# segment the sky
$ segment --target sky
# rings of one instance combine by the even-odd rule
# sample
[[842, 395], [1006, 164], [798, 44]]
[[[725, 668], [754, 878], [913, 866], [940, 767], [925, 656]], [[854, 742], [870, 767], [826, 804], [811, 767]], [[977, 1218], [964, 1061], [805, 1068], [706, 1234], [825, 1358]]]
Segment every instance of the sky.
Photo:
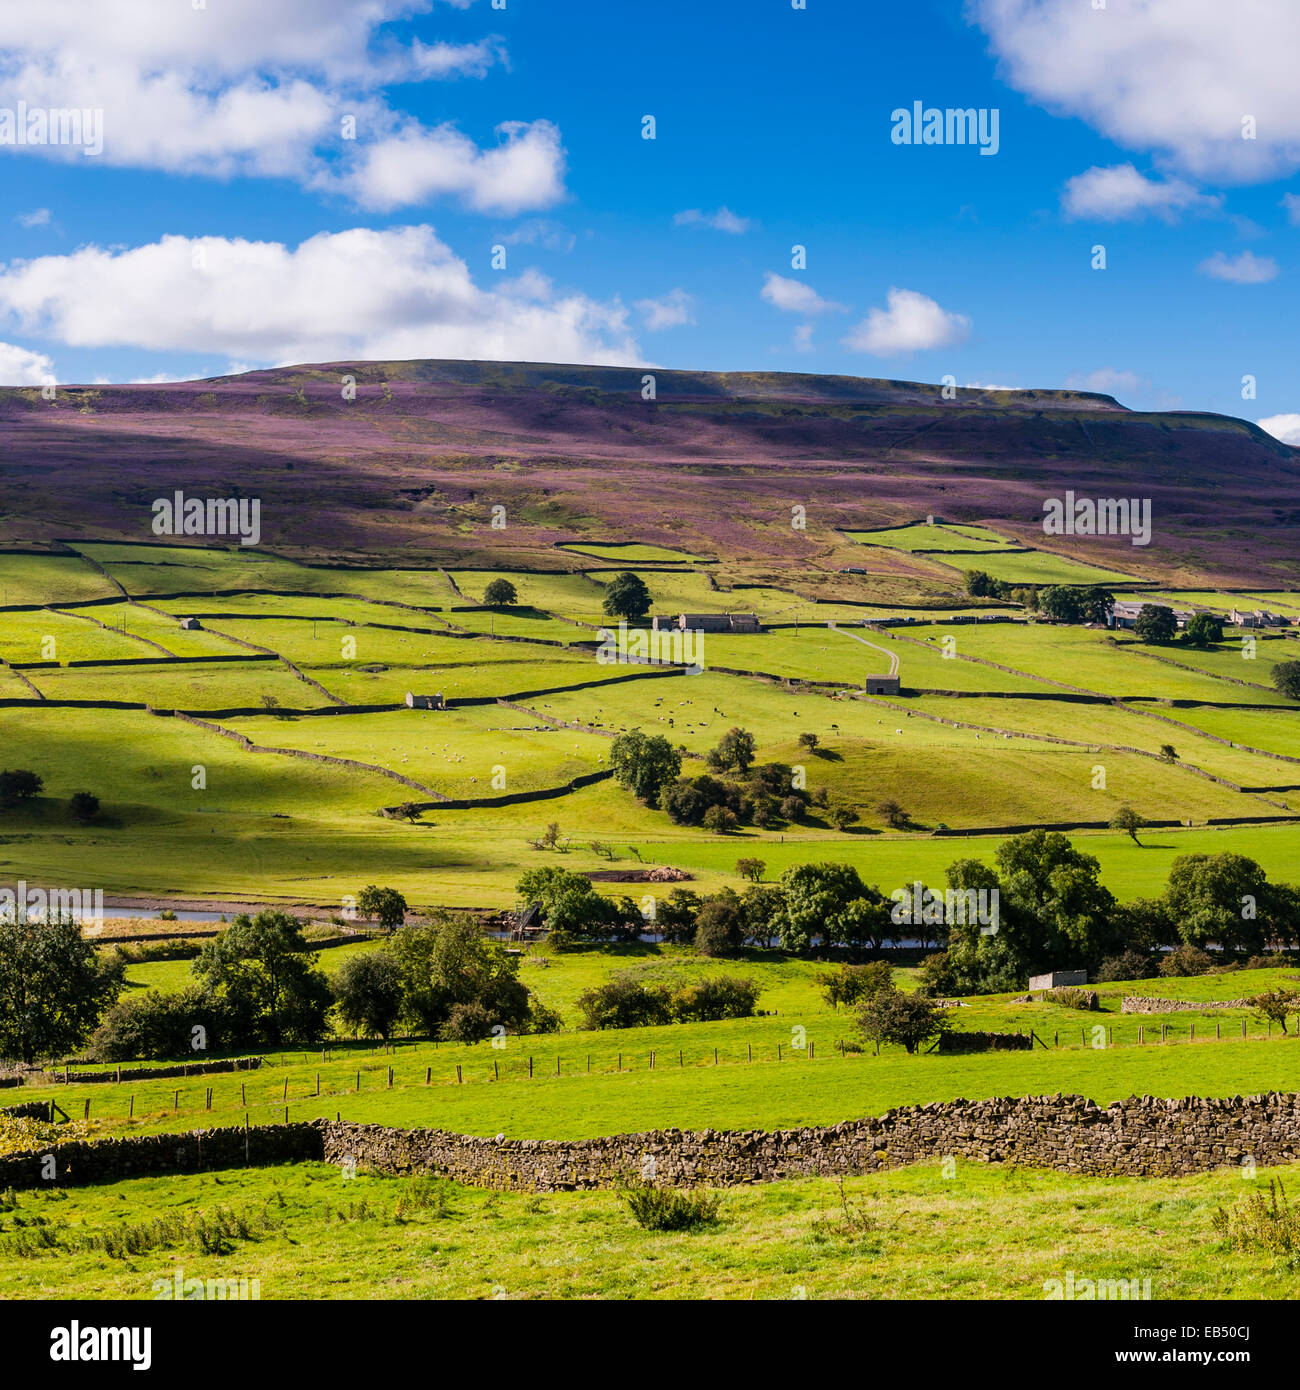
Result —
[[1300, 234], [1300, 102], [1293, 96], [1300, 24], [1298, 0], [657, 0], [40, 0], [0, 0], [0, 384], [181, 380], [289, 363], [447, 357], [834, 373], [970, 385], [1104, 390], [1137, 410], [1209, 410], [1245, 417], [1300, 445], [1296, 255]]

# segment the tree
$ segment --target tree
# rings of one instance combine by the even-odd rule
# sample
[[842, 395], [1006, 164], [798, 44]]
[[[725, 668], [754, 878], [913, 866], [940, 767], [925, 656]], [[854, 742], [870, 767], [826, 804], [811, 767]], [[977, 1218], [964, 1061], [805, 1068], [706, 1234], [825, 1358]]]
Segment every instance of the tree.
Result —
[[713, 771], [734, 771], [743, 774], [748, 770], [755, 758], [756, 746], [754, 735], [746, 730], [734, 727], [722, 737], [717, 746], [708, 753], [706, 762]]
[[1283, 1035], [1287, 1033], [1287, 1015], [1297, 1012], [1300, 1007], [1300, 992], [1284, 987], [1279, 987], [1253, 997], [1250, 1001], [1258, 1016], [1271, 1022], [1280, 1024]]
[[1178, 755], [1175, 746], [1169, 743], [1165, 743], [1161, 745], [1160, 751], [1161, 757], [1170, 762], [1178, 760]]
[[634, 922], [624, 907], [598, 893], [590, 879], [584, 875], [558, 867], [528, 869], [518, 880], [516, 890], [523, 904], [540, 904], [549, 932], [572, 935], [605, 938], [636, 935], [639, 925], [639, 915]]
[[1223, 641], [1223, 625], [1221, 619], [1209, 613], [1196, 613], [1189, 619], [1184, 632], [1185, 640], [1191, 645], [1204, 648]]
[[993, 580], [986, 572], [979, 570], [970, 570], [965, 572], [965, 588], [968, 595], [976, 597], [988, 597], [992, 591]]
[[[520, 1027], [530, 1018], [529, 989], [518, 979], [519, 957], [508, 955], [504, 946], [486, 935], [480, 925], [467, 914], [440, 914], [426, 924], [405, 926], [395, 933], [388, 948], [401, 973], [405, 1017], [410, 1023], [437, 1037], [466, 1041], [489, 1037], [494, 1027]], [[560, 870], [531, 871], [565, 873]]]
[[880, 802], [876, 808], [877, 813], [884, 819], [887, 825], [894, 829], [904, 829], [912, 822], [908, 812], [896, 801], [889, 798]]
[[822, 988], [823, 999], [837, 1011], [842, 1004], [851, 1006], [861, 1003], [879, 990], [892, 988], [892, 966], [886, 961], [876, 961], [861, 965], [842, 964], [838, 970], [819, 972], [815, 978]]
[[724, 805], [715, 805], [708, 808], [703, 817], [702, 824], [705, 828], [716, 834], [726, 834], [734, 830], [739, 820], [734, 812]]
[[345, 1024], [369, 1036], [378, 1036], [386, 1043], [403, 1008], [404, 995], [401, 969], [396, 959], [386, 951], [376, 950], [352, 957], [345, 961], [333, 978], [333, 988], [339, 1015]]
[[1086, 586], [1078, 591], [1078, 606], [1081, 620], [1090, 623], [1104, 624], [1114, 603], [1114, 594], [1100, 585]]
[[1300, 661], [1284, 661], [1276, 664], [1273, 669], [1273, 680], [1275, 688], [1282, 694], [1290, 698], [1300, 700]]
[[0, 805], [8, 806], [35, 797], [43, 788], [43, 779], [34, 772], [26, 770], [0, 770]]
[[649, 736], [637, 728], [616, 738], [611, 746], [610, 761], [617, 781], [648, 806], [658, 806], [660, 790], [679, 776], [681, 769], [681, 755], [663, 735]]
[[754, 883], [760, 882], [766, 870], [766, 863], [758, 858], [744, 857], [736, 861], [735, 870], [738, 874]]
[[1084, 621], [1084, 611], [1080, 589], [1067, 586], [1048, 586], [1040, 591], [1039, 600], [1039, 611], [1045, 616], [1060, 622], [1073, 623]]
[[1178, 856], [1171, 865], [1164, 896], [1166, 906], [1184, 942], [1200, 948], [1214, 942], [1226, 950], [1259, 951], [1264, 944], [1267, 912], [1272, 896], [1263, 868], [1253, 859], [1231, 852], [1209, 855], [1201, 853]]
[[704, 899], [700, 905], [697, 916], [694, 943], [697, 951], [706, 956], [723, 956], [735, 953], [743, 946], [745, 938], [745, 914], [741, 899], [733, 890], [725, 889], [721, 893]]
[[671, 1019], [671, 992], [666, 985], [641, 981], [631, 972], [620, 972], [603, 984], [594, 987], [579, 995], [575, 1003], [582, 1017], [583, 1028], [590, 1030], [654, 1026], [668, 1023]]
[[484, 605], [493, 607], [514, 605], [518, 598], [517, 590], [514, 584], [505, 578], [498, 577], [491, 580], [484, 590]]
[[365, 916], [376, 921], [382, 929], [392, 931], [404, 925], [408, 904], [400, 892], [391, 888], [368, 885], [358, 894], [357, 909]]
[[949, 1030], [951, 1026], [951, 1019], [947, 1011], [931, 1000], [919, 994], [905, 994], [889, 986], [872, 993], [859, 1010], [859, 1018], [866, 1041], [875, 1043], [878, 1051], [880, 1043], [902, 1045], [908, 1054], [914, 1054], [926, 1041]]
[[1134, 624], [1134, 633], [1142, 643], [1162, 643], [1172, 641], [1177, 632], [1177, 622], [1172, 609], [1163, 605], [1143, 603]]
[[1110, 953], [1115, 943], [1112, 921], [1116, 900], [1100, 882], [1100, 865], [1096, 858], [1076, 849], [1064, 834], [1038, 829], [1002, 842], [995, 853], [1001, 889], [999, 937], [1018, 946], [1019, 963], [1026, 973], [1071, 964], [1087, 965]]
[[422, 808], [414, 802], [407, 801], [400, 804], [397, 808], [396, 814], [411, 823], [415, 823], [422, 814]]
[[0, 1057], [17, 1058], [30, 1065], [39, 1058], [65, 1053], [82, 1046], [116, 998], [121, 987], [121, 972], [101, 962], [93, 946], [83, 938], [79, 921], [65, 914], [48, 921], [30, 921], [17, 913], [12, 920], [0, 919]]
[[77, 791], [69, 798], [68, 809], [73, 818], [82, 824], [87, 823], [98, 815], [100, 808], [99, 798], [93, 794], [85, 791]]
[[819, 744], [819, 737], [815, 732], [806, 731], [800, 733], [798, 739], [798, 745], [810, 752], [815, 752]]
[[322, 1035], [332, 998], [329, 982], [307, 949], [300, 922], [289, 914], [265, 909], [252, 916], [240, 914], [212, 940], [206, 942], [191, 968], [200, 982], [227, 1007], [236, 1042], [262, 1041], [271, 1043], [314, 1041]]
[[1127, 834], [1134, 842], [1140, 846], [1140, 842], [1137, 837], [1137, 831], [1147, 823], [1145, 818], [1128, 805], [1122, 805], [1118, 810], [1110, 822], [1110, 828]]
[[648, 615], [651, 604], [650, 594], [645, 584], [638, 575], [629, 571], [622, 571], [607, 584], [603, 604], [603, 612], [610, 617], [623, 619], [629, 623], [643, 623]]
[[883, 897], [875, 890], [865, 887], [856, 869], [849, 864], [829, 862], [796, 865], [783, 873], [780, 880], [785, 910], [776, 927], [783, 949], [792, 952], [806, 952], [818, 935], [828, 944], [841, 942], [853, 947], [878, 946], [888, 930], [889, 916]]
[[847, 803], [837, 802], [828, 807], [828, 818], [837, 830], [845, 831], [860, 820], [860, 815], [856, 808]]

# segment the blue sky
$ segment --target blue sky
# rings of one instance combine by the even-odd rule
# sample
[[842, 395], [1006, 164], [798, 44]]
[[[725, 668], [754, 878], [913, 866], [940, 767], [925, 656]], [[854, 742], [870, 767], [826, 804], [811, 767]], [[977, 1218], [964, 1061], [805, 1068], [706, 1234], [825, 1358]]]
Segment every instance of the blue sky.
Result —
[[[286, 362], [385, 357], [480, 357], [823, 372], [1022, 387], [1106, 389], [1136, 408], [1210, 409], [1261, 420], [1300, 443], [1294, 258], [1300, 215], [1300, 106], [1292, 98], [1300, 7], [1287, 0], [969, 0], [805, 0], [666, 0], [652, 7], [593, 0], [133, 0], [47, 0], [38, 8], [7, 0], [0, 35], [0, 151], [7, 195], [0, 221], [0, 381], [173, 379]], [[998, 113], [997, 153], [969, 145], [895, 143], [894, 112], [917, 103]], [[17, 145], [3, 123], [21, 107], [102, 110], [102, 150], [89, 121], [78, 143]], [[1242, 400], [1244, 376], [1257, 379], [1257, 400]]]

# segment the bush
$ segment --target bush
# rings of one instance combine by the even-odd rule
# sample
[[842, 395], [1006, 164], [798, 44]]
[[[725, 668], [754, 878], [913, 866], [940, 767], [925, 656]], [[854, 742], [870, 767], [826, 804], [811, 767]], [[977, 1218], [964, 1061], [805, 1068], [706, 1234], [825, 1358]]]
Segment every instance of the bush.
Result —
[[1145, 979], [1151, 978], [1154, 972], [1151, 960], [1147, 953], [1129, 949], [1117, 956], [1107, 957], [1101, 964], [1095, 978], [1097, 983]]
[[543, 1004], [534, 997], [531, 1001], [525, 1027], [529, 1034], [552, 1034], [561, 1031], [563, 1027], [563, 1018], [559, 1011]]
[[887, 961], [877, 961], [862, 965], [843, 965], [836, 971], [819, 972], [816, 977], [817, 983], [823, 986], [823, 999], [837, 1010], [841, 1004], [855, 1005], [868, 998], [878, 990], [893, 988], [892, 967]]
[[716, 1194], [683, 1192], [673, 1189], [640, 1185], [627, 1188], [620, 1193], [620, 1197], [639, 1226], [646, 1230], [665, 1231], [681, 1231], [716, 1223], [720, 1208], [720, 1199]]
[[1167, 953], [1161, 961], [1158, 968], [1159, 975], [1163, 977], [1189, 977], [1203, 975], [1210, 970], [1214, 962], [1210, 955], [1196, 947], [1184, 944]]
[[1043, 1002], [1052, 1003], [1059, 1007], [1089, 1011], [1095, 1011], [1100, 1009], [1099, 995], [1096, 991], [1070, 987], [1058, 987], [1044, 992], [1041, 997]]
[[949, 998], [958, 992], [957, 978], [947, 951], [927, 955], [920, 963], [917, 973], [917, 992], [929, 998]]
[[745, 913], [740, 897], [730, 890], [726, 890], [721, 894], [707, 898], [701, 903], [696, 919], [694, 942], [697, 951], [706, 956], [724, 956], [737, 952], [744, 943], [746, 931]]
[[[152, 991], [120, 1001], [110, 1009], [91, 1039], [90, 1054], [100, 1062], [163, 1059], [192, 1056], [198, 1051], [239, 1047], [243, 1041], [227, 1023], [219, 1002], [201, 988], [191, 987], [175, 993]], [[205, 1049], [193, 1048], [197, 1036], [205, 1045]], [[194, 1034], [195, 1027], [204, 1029], [204, 1034]]]
[[663, 985], [644, 985], [625, 972], [581, 994], [576, 1001], [585, 1029], [592, 1030], [660, 1025], [671, 1021], [672, 1012], [670, 991]]
[[753, 1016], [756, 1002], [761, 990], [757, 982], [746, 978], [721, 975], [704, 978], [681, 988], [672, 994], [670, 1005], [674, 1020], [682, 1022], [706, 1022]]
[[1264, 1252], [1273, 1255], [1293, 1255], [1300, 1251], [1300, 1213], [1292, 1212], [1281, 1183], [1270, 1180], [1267, 1198], [1258, 1190], [1241, 1199], [1230, 1210], [1220, 1206], [1211, 1219], [1213, 1227], [1230, 1249]]
[[491, 1036], [493, 1026], [497, 1021], [494, 1015], [478, 999], [452, 1005], [446, 1020], [439, 1031], [439, 1038], [444, 1041], [475, 1042], [484, 1040]]
[[924, 1042], [949, 1030], [952, 1023], [945, 1010], [920, 994], [906, 994], [890, 988], [879, 990], [870, 996], [859, 1012], [864, 1038], [878, 1045], [883, 1042], [903, 1045], [908, 1054], [914, 1054]]

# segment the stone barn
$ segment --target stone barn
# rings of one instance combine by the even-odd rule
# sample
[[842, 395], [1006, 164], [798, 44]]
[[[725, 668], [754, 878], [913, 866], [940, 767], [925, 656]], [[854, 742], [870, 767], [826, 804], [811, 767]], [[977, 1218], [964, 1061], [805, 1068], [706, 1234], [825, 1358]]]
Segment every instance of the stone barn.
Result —
[[200, 630], [202, 625], [199, 619], [195, 617], [184, 617], [180, 623], [180, 627], [185, 630]]
[[899, 695], [901, 686], [901, 678], [895, 674], [886, 676], [867, 676], [864, 681], [864, 693], [871, 695]]
[[422, 695], [407, 691], [405, 698], [406, 707], [436, 710], [442, 710], [446, 708], [444, 695], [440, 693]]

